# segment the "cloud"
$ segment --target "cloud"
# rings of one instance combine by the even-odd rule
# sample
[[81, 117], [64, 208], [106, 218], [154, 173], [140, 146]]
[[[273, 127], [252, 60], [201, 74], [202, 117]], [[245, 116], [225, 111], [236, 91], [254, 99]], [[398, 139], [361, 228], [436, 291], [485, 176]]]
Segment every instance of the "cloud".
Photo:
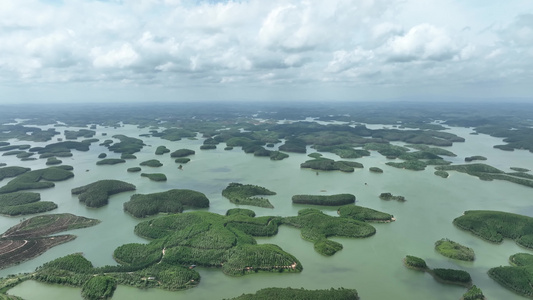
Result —
[[[532, 76], [533, 54], [533, 5], [511, 0], [506, 9], [488, 4], [478, 7], [442, 0], [430, 3], [419, 0], [252, 0], [230, 1], [153, 0], [92, 1], [88, 0], [56, 1], [22, 0], [2, 0], [0, 4], [0, 83], [21, 88], [43, 84], [85, 84], [95, 91], [100, 86], [150, 86], [159, 89], [189, 89], [206, 98], [217, 96], [204, 94], [222, 87], [275, 89], [279, 93], [290, 90], [305, 91], [308, 87], [333, 89], [332, 84], [344, 91], [369, 85], [386, 88], [400, 85], [413, 90], [425, 85], [456, 85], [460, 82], [476, 83], [495, 80], [503, 84], [522, 81]], [[448, 17], [453, 15], [456, 20], [452, 23]], [[488, 13], [478, 14], [476, 8]]]
[[458, 55], [460, 50], [453, 39], [443, 30], [435, 27], [429, 24], [420, 24], [410, 29], [407, 33], [390, 38], [382, 51], [387, 56], [389, 61], [401, 62], [405, 62], [417, 60], [432, 60], [436, 61], [449, 60]]

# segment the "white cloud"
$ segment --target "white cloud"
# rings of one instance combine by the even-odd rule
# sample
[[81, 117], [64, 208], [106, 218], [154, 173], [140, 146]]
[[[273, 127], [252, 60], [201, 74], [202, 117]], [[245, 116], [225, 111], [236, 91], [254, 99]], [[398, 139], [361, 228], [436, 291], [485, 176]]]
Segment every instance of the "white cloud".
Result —
[[[533, 3], [516, 0], [509, 0], [504, 6], [484, 2], [476, 6], [461, 2], [444, 0], [427, 1], [423, 0], [251, 0], [231, 1], [147, 0], [98, 1], [76, 0], [59, 2], [53, 5], [37, 0], [2, 0], [0, 4], [0, 82], [23, 88], [45, 82], [66, 84], [78, 82], [94, 85], [143, 86], [198, 88], [193, 94], [216, 91], [217, 85], [273, 88], [280, 92], [292, 89], [301, 91], [310, 86], [318, 88], [325, 83], [335, 83], [343, 91], [368, 85], [384, 87], [404, 85], [407, 90], [433, 84], [446, 85], [463, 81], [472, 84], [496, 79], [502, 84], [509, 82], [523, 82], [533, 76]], [[525, 84], [521, 93], [527, 93]]]
[[96, 68], [122, 68], [130, 66], [136, 62], [140, 58], [136, 51], [132, 48], [130, 44], [123, 44], [120, 48], [114, 49], [104, 52], [101, 48], [97, 47], [92, 49], [91, 52], [92, 56], [94, 57], [93, 64]]
[[406, 34], [393, 37], [389, 39], [386, 46], [383, 50], [384, 54], [388, 56], [388, 59], [392, 61], [405, 62], [417, 60], [434, 60], [438, 61], [445, 60], [449, 60], [459, 53], [459, 49], [455, 42], [444, 30], [435, 27], [429, 24], [420, 24], [410, 29]]

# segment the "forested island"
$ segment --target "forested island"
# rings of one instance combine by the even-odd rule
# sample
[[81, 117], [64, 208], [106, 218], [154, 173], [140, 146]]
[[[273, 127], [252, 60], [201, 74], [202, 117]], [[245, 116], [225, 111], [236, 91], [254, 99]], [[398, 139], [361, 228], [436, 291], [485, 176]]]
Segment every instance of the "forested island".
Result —
[[268, 199], [261, 197], [255, 197], [253, 196], [268, 195], [275, 195], [276, 193], [265, 188], [257, 185], [235, 183], [231, 183], [222, 191], [222, 195], [227, 198], [233, 203], [243, 205], [249, 205], [262, 207], [269, 208], [275, 208]]
[[101, 207], [108, 204], [109, 196], [122, 192], [135, 190], [137, 188], [133, 185], [122, 181], [116, 180], [99, 180], [99, 181], [83, 186], [72, 189], [71, 192], [74, 195], [78, 195], [79, 201], [83, 203], [89, 207]]
[[160, 213], [180, 213], [187, 208], [205, 208], [209, 207], [209, 199], [202, 193], [193, 190], [176, 189], [163, 192], [144, 195], [142, 194], [134, 194], [129, 201], [124, 203], [124, 210], [136, 217], [141, 218]]

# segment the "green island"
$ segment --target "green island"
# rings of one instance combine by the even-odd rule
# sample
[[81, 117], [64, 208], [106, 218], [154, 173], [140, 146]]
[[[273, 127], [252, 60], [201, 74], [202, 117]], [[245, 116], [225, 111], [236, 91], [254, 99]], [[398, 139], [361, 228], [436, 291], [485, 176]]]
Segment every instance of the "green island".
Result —
[[454, 153], [448, 150], [436, 147], [432, 147], [422, 144], [415, 144], [417, 145], [411, 144], [409, 144], [405, 147], [411, 148], [425, 152], [440, 156], [447, 156], [454, 157], [458, 156]]
[[99, 159], [103, 159], [107, 157], [107, 154], [105, 153], [100, 153], [98, 156]]
[[66, 130], [64, 131], [65, 137], [68, 140], [76, 139], [79, 137], [87, 138], [91, 138], [97, 133], [93, 130], [83, 129], [79, 129], [78, 131], [70, 130]]
[[9, 151], [20, 150], [24, 150], [32, 148], [30, 147], [32, 146], [28, 144], [24, 144], [22, 145], [8, 145], [0, 147], [0, 152]]
[[140, 173], [141, 177], [145, 177], [148, 178], [153, 181], [160, 182], [167, 181], [167, 178], [165, 174], [161, 173]]
[[486, 299], [481, 289], [476, 286], [477, 285], [472, 285], [462, 297], [461, 300], [484, 300]]
[[160, 132], [154, 132], [153, 131], [152, 136], [157, 137], [159, 137], [166, 140], [173, 141], [178, 141], [182, 139], [183, 138], [192, 138], [196, 137], [196, 133], [192, 131], [186, 129], [178, 128], [168, 128]]
[[487, 158], [483, 156], [477, 155], [475, 156], [473, 156], [465, 157], [465, 162], [469, 162], [477, 160], [483, 161], [488, 159]]
[[401, 202], [405, 202], [406, 200], [404, 196], [396, 196], [388, 192], [384, 192], [379, 195], [379, 198], [383, 200], [395, 200]]
[[74, 195], [78, 195], [79, 201], [87, 206], [96, 208], [104, 206], [108, 204], [108, 200], [110, 196], [118, 193], [127, 191], [131, 191], [136, 189], [135, 185], [121, 181], [117, 180], [99, 180], [99, 181], [72, 189], [71, 192]]
[[117, 281], [112, 277], [104, 275], [102, 276], [94, 276], [87, 281], [82, 285], [82, 291], [81, 291], [83, 299], [91, 300], [108, 299], [112, 297], [117, 285]]
[[199, 274], [194, 270], [177, 265], [171, 265], [164, 263], [154, 264], [146, 267], [128, 265], [93, 267], [92, 263], [85, 258], [79, 253], [75, 253], [54, 260], [46, 263], [37, 269], [32, 278], [41, 282], [78, 287], [82, 287], [82, 297], [87, 300], [100, 299], [109, 299], [113, 294], [113, 292], [118, 284], [142, 288], [152, 288], [156, 287], [171, 290], [180, 290], [196, 286], [200, 278]]
[[337, 212], [340, 217], [350, 218], [361, 221], [378, 222], [387, 222], [396, 221], [393, 215], [368, 208], [360, 206], [354, 205], [344, 205], [339, 208]]
[[333, 161], [335, 160], [319, 157], [321, 158], [316, 158], [312, 160], [308, 160], [300, 165], [301, 168], [310, 168], [314, 170], [322, 170], [326, 171], [339, 170], [343, 172], [354, 172], [354, 168], [363, 168], [363, 165], [361, 163], [350, 161]]
[[[13, 125], [7, 125], [3, 124], [5, 125], [0, 125], [0, 140], [4, 140], [8, 139], [15, 138], [21, 141], [27, 140], [25, 141], [44, 142], [50, 140], [54, 136], [60, 134], [54, 128], [50, 128], [46, 130], [42, 130], [41, 128], [32, 126], [30, 127], [19, 124]], [[28, 134], [29, 131], [32, 134]], [[1, 152], [6, 150], [0, 150]]]
[[302, 300], [306, 299], [321, 300], [356, 300], [360, 299], [356, 290], [354, 289], [346, 289], [342, 288], [338, 289], [320, 290], [314, 290], [298, 289], [287, 287], [289, 288], [268, 288], [262, 289], [253, 294], [245, 294], [228, 300], [268, 300], [272, 299], [285, 300]]
[[205, 144], [200, 146], [200, 150], [209, 150], [216, 149], [217, 147], [216, 145], [212, 144]]
[[163, 146], [158, 146], [156, 149], [155, 154], [158, 155], [162, 155], [166, 153], [169, 153], [170, 151], [171, 150], [167, 148], [168, 147], [161, 145]]
[[457, 165], [443, 166], [439, 166], [435, 167], [436, 170], [447, 171], [456, 171], [468, 174], [479, 178], [482, 180], [490, 181], [495, 179], [508, 181], [529, 187], [533, 187], [533, 179], [527, 174], [522, 172], [512, 173], [506, 173], [494, 167], [485, 164], [479, 163], [475, 163], [471, 164]]
[[8, 151], [3, 153], [2, 156], [15, 156], [19, 157], [20, 154], [27, 153], [26, 151], [22, 150], [11, 150], [13, 151]]
[[0, 242], [0, 269], [28, 260], [40, 255], [49, 249], [57, 245], [73, 240], [75, 235], [54, 235], [57, 233], [64, 231], [93, 226], [99, 223], [98, 220], [81, 217], [70, 214], [50, 214], [48, 215], [36, 216], [28, 219], [10, 228], [1, 235]]
[[359, 158], [370, 155], [370, 151], [363, 149], [353, 149], [353, 145], [347, 144], [339, 144], [335, 145], [317, 145], [313, 146], [317, 151], [324, 152], [329, 152], [333, 153], [337, 155], [341, 158]]
[[121, 159], [115, 158], [107, 158], [96, 162], [96, 165], [115, 165], [121, 163], [125, 163], [126, 161], [125, 159], [119, 158]]
[[443, 178], [447, 178], [449, 177], [449, 173], [445, 171], [441, 170], [438, 170], [433, 173], [438, 176]]
[[296, 258], [275, 245], [269, 244], [258, 244], [252, 236], [270, 236], [276, 234], [280, 221], [280, 217], [251, 217], [245, 214], [236, 213], [226, 216], [200, 211], [185, 213], [159, 217], [151, 220], [139, 223], [135, 228], [135, 233], [140, 236], [151, 240], [150, 244], [127, 244], [115, 249], [114, 257], [119, 263], [133, 267], [138, 266], [143, 268], [161, 263], [176, 266], [187, 266], [194, 265], [220, 268], [226, 275], [239, 276], [261, 272], [301, 272], [303, 266]]
[[222, 196], [226, 197], [232, 203], [240, 205], [249, 205], [262, 207], [269, 208], [275, 208], [268, 199], [261, 197], [253, 197], [260, 195], [275, 195], [276, 193], [265, 188], [260, 186], [248, 184], [234, 183], [230, 183], [222, 192]]
[[62, 163], [63, 162], [55, 157], [49, 157], [46, 162], [46, 164], [47, 166], [58, 165]]
[[470, 274], [467, 272], [462, 270], [442, 268], [436, 268], [432, 269], [428, 267], [425, 261], [419, 257], [407, 255], [403, 260], [404, 265], [408, 268], [429, 273], [434, 279], [442, 283], [458, 285], [467, 287], [470, 291], [472, 284], [472, 280]]
[[518, 172], [529, 172], [530, 170], [526, 168], [516, 167], [510, 167], [511, 170]]
[[88, 139], [80, 142], [74, 141], [68, 141], [60, 142], [49, 144], [43, 147], [38, 147], [30, 148], [29, 151], [34, 152], [40, 154], [40, 158], [47, 158], [52, 156], [63, 157], [67, 157], [72, 156], [71, 149], [84, 152], [89, 151], [89, 148], [92, 143], [98, 141], [95, 139]]
[[127, 169], [127, 172], [133, 173], [136, 172], [140, 172], [142, 169], [139, 167], [131, 167]]
[[124, 160], [129, 159], [134, 159], [138, 158], [133, 154], [129, 153], [122, 153], [120, 157], [120, 159]]
[[171, 153], [170, 156], [173, 158], [185, 157], [190, 155], [194, 155], [195, 153], [195, 151], [194, 150], [186, 149], [180, 149]]
[[341, 205], [352, 204], [356, 202], [356, 197], [352, 194], [338, 194], [334, 195], [296, 195], [292, 196], [292, 204], [307, 204], [314, 205], [333, 206], [337, 206]]
[[59, 206], [53, 202], [49, 201], [40, 201], [40, 194], [36, 193], [22, 192], [13, 192], [15, 193], [0, 194], [0, 214], [12, 216], [24, 215], [40, 213], [50, 211], [55, 209]]
[[390, 159], [394, 159], [399, 157], [401, 155], [409, 151], [409, 148], [404, 147], [390, 144], [388, 143], [366, 143], [363, 148], [367, 150], [377, 151], [380, 154]]
[[333, 217], [325, 214], [318, 210], [309, 208], [298, 211], [298, 216], [288, 217], [282, 219], [282, 224], [292, 226], [300, 229], [302, 238], [314, 243], [314, 249], [319, 253], [326, 256], [331, 256], [343, 248], [342, 244], [326, 238], [334, 236], [360, 238], [368, 237], [374, 235], [376, 231], [374, 227], [364, 222], [349, 218]]
[[175, 163], [178, 163], [183, 164], [187, 163], [192, 159], [184, 157], [182, 158], [177, 158], [175, 159]]
[[475, 257], [474, 251], [470, 248], [448, 239], [441, 239], [435, 243], [435, 250], [442, 255], [450, 258], [465, 261], [474, 261]]
[[403, 260], [405, 266], [412, 269], [425, 271], [429, 268], [428, 267], [426, 263], [425, 260], [415, 256], [407, 255]]
[[509, 262], [512, 266], [500, 266], [489, 269], [488, 273], [490, 277], [504, 287], [511, 290], [520, 295], [531, 298], [533, 297], [533, 255], [528, 253], [517, 253], [509, 257]]
[[0, 168], [0, 181], [6, 178], [16, 177], [17, 176], [27, 172], [31, 170], [30, 168], [21, 167], [17, 166], [6, 166]]
[[151, 159], [151, 160], [144, 161], [140, 163], [140, 166], [159, 167], [163, 166], [163, 165], [159, 160], [155, 159]]
[[67, 166], [59, 166], [55, 167], [52, 167], [30, 171], [28, 171], [16, 177], [10, 181], [4, 186], [0, 188], [0, 194], [9, 193], [32, 189], [50, 188], [55, 186], [54, 181], [63, 181], [71, 178], [75, 175], [69, 170], [73, 167]]
[[533, 250], [533, 217], [498, 211], [471, 210], [473, 211], [465, 211], [463, 215], [453, 220], [453, 224], [459, 228], [470, 232], [488, 241], [495, 243], [501, 243], [505, 237], [514, 240], [519, 245]]
[[370, 167], [369, 170], [370, 172], [377, 173], [383, 173], [383, 170], [381, 168], [377, 167]]
[[409, 161], [401, 162], [387, 162], [386, 165], [391, 166], [397, 168], [411, 170], [416, 171], [420, 171], [425, 170], [428, 164], [426, 162], [419, 160], [407, 160]]
[[124, 136], [126, 135], [114, 135], [113, 138], [115, 138], [119, 140], [119, 142], [110, 145], [106, 145], [109, 150], [116, 153], [131, 154], [138, 152], [145, 146], [144, 142], [140, 139]]
[[209, 199], [202, 193], [196, 191], [184, 189], [174, 189], [164, 192], [145, 194], [135, 194], [131, 196], [130, 200], [124, 203], [124, 210], [137, 218], [142, 218], [160, 213], [181, 213], [184, 209], [197, 208], [205, 208], [209, 207]]

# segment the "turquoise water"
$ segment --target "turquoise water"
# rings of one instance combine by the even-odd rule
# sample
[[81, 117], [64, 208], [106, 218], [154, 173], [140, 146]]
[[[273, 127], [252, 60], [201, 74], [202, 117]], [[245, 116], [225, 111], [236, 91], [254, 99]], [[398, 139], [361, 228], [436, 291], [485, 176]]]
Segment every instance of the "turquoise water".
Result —
[[[532, 189], [511, 183], [500, 181], [487, 182], [468, 175], [454, 172], [446, 179], [433, 175], [434, 167], [429, 167], [424, 171], [401, 170], [385, 165], [388, 160], [374, 151], [370, 157], [356, 159], [366, 167], [353, 173], [321, 172], [299, 168], [299, 164], [310, 158], [303, 154], [290, 153], [290, 157], [282, 161], [273, 161], [244, 153], [239, 148], [229, 151], [222, 150], [225, 145], [219, 145], [217, 150], [199, 150], [202, 139], [171, 142], [157, 138], [142, 138], [148, 146], [136, 155], [137, 159], [113, 166], [96, 166], [97, 156], [108, 149], [95, 143], [88, 152], [73, 151], [73, 158], [60, 158], [64, 164], [74, 165], [75, 178], [56, 183], [56, 187], [40, 191], [42, 200], [56, 202], [60, 208], [49, 213], [69, 212], [78, 215], [100, 219], [102, 223], [94, 227], [70, 231], [78, 236], [76, 240], [53, 248], [37, 258], [0, 271], [0, 276], [31, 271], [49, 260], [80, 251], [96, 266], [115, 264], [112, 258], [113, 250], [122, 244], [147, 241], [133, 234], [134, 225], [144, 220], [134, 218], [125, 213], [122, 207], [132, 194], [159, 192], [174, 188], [189, 188], [205, 193], [212, 203], [208, 211], [223, 214], [226, 210], [237, 206], [221, 196], [221, 191], [231, 182], [258, 184], [278, 193], [268, 197], [275, 209], [249, 207], [259, 215], [293, 216], [301, 209], [309, 206], [292, 204], [291, 197], [296, 194], [322, 194], [351, 193], [357, 196], [357, 204], [393, 214], [398, 221], [388, 224], [375, 224], [377, 235], [364, 239], [332, 238], [344, 245], [344, 249], [331, 257], [324, 257], [314, 251], [312, 244], [301, 239], [299, 230], [283, 226], [275, 237], [257, 239], [259, 243], [275, 243], [298, 258], [305, 269], [299, 274], [254, 274], [236, 278], [227, 276], [217, 269], [196, 268], [202, 277], [199, 287], [183, 291], [173, 292], [156, 289], [143, 290], [124, 286], [118, 286], [113, 299], [224, 299], [272, 286], [314, 289], [325, 289], [343, 287], [357, 289], [362, 299], [459, 299], [466, 289], [436, 282], [430, 275], [405, 268], [401, 263], [405, 255], [414, 255], [425, 259], [430, 267], [465, 269], [472, 275], [473, 281], [489, 299], [517, 299], [522, 298], [503, 288], [489, 278], [486, 272], [492, 267], [508, 264], [508, 256], [518, 252], [532, 252], [517, 246], [512, 240], [499, 244], [491, 244], [453, 226], [452, 221], [466, 210], [479, 209], [501, 210], [533, 216], [533, 206], [530, 199]], [[491, 147], [503, 141], [486, 135], [469, 135], [473, 130], [466, 128], [449, 129], [467, 141], [447, 148], [459, 156], [445, 159], [462, 164], [465, 156], [482, 155], [488, 158], [486, 163], [506, 171], [513, 166], [533, 169], [532, 154], [526, 151], [505, 152]], [[86, 208], [69, 192], [73, 188], [102, 179], [117, 179], [135, 184], [138, 190], [111, 196], [109, 205], [96, 209]], [[79, 289], [27, 281], [10, 290], [9, 293], [28, 299], [81, 299]], [[474, 249], [477, 260], [468, 263], [455, 261], [444, 257], [434, 251], [434, 242], [442, 238], [448, 238]], [[125, 170], [153, 157], [159, 159], [165, 166], [158, 168], [143, 167], [143, 172], [162, 172], [168, 177], [168, 182], [153, 182], [135, 173], [129, 173]], [[155, 156], [155, 147], [165, 145], [172, 151], [182, 148], [194, 149], [196, 153], [181, 171], [170, 155]], [[98, 128], [96, 137], [103, 141], [118, 133], [134, 137], [149, 131], [131, 126], [118, 128]], [[12, 165], [28, 166], [34, 169], [45, 167], [45, 160], [21, 162], [14, 157], [2, 157], [2, 161]], [[404, 196], [407, 202], [384, 201], [377, 198], [382, 191]], [[2, 231], [19, 222], [20, 218], [0, 217], [0, 227]], [[370, 173], [368, 167], [379, 167], [384, 170], [383, 174]], [[336, 208], [319, 208], [328, 214], [336, 215]], [[325, 157], [339, 159], [336, 155], [325, 153]], [[37, 147], [43, 143], [29, 143]], [[108, 154], [109, 158], [120, 154]]]

